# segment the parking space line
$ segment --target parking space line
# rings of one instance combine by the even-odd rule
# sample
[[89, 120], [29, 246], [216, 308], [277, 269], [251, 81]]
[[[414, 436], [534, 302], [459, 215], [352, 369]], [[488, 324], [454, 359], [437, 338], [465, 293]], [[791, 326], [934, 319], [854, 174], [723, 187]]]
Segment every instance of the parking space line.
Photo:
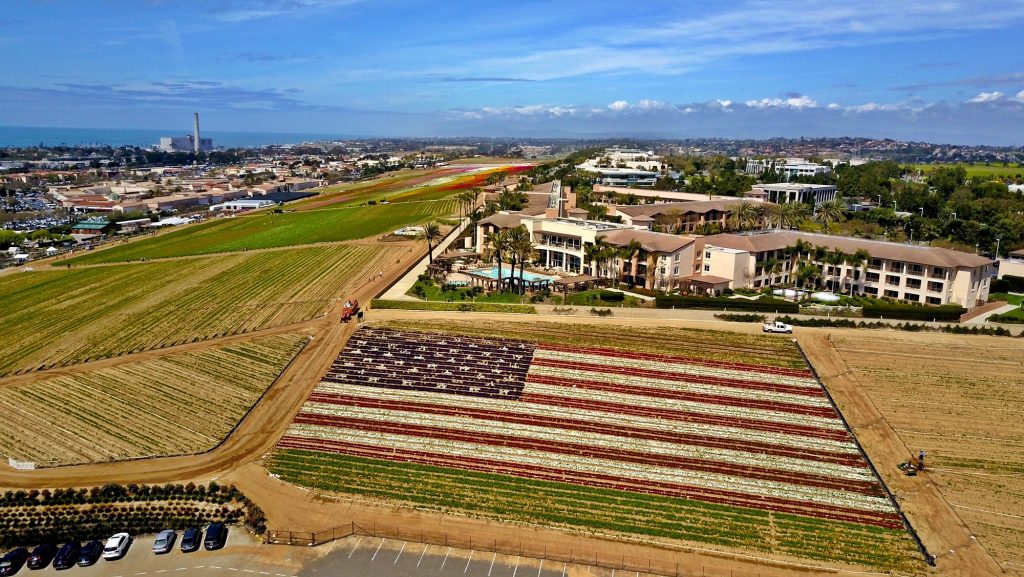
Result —
[[426, 552], [429, 547], [429, 545], [425, 545], [424, 549], [418, 561], [416, 566], [419, 567], [424, 557]]
[[361, 535], [357, 540], [350, 553], [347, 558], [351, 558], [358, 546], [361, 541], [362, 537]]
[[538, 569], [537, 577], [539, 577], [541, 576], [542, 568], [543, 570], [544, 559], [541, 559], [540, 565]]
[[446, 562], [451, 550], [451, 547], [448, 547], [445, 557], [442, 563], [441, 570], [443, 572]]
[[374, 554], [371, 558], [371, 562], [375, 559], [381, 548], [385, 540], [383, 537]]
[[397, 564], [398, 561], [404, 551], [405, 548], [407, 544], [407, 542], [403, 542], [403, 543], [399, 552], [396, 556], [395, 560], [394, 560], [393, 564]]
[[520, 560], [520, 556], [517, 556], [515, 563], [515, 565], [512, 577], [515, 577], [518, 570], [518, 564]]
[[496, 557], [496, 552], [492, 555], [492, 560], [486, 577], [490, 577]]
[[179, 571], [186, 570], [188, 569], [186, 567], [183, 567], [175, 569], [175, 571]]
[[467, 562], [466, 566], [464, 570], [464, 575], [467, 571], [468, 573], [468, 568], [472, 560], [473, 556], [475, 552], [474, 550], [471, 550], [471, 553], [467, 561]]

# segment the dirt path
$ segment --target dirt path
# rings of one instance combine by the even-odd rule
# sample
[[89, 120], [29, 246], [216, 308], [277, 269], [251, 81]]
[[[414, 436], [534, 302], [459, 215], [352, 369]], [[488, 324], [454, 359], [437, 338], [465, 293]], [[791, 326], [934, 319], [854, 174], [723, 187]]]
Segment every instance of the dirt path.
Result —
[[807, 330], [800, 333], [799, 341], [809, 359], [888, 487], [896, 496], [898, 502], [929, 552], [937, 558], [937, 567], [943, 574], [996, 575], [1003, 573], [1000, 566], [974, 537], [931, 480], [927, 472], [916, 477], [906, 477], [896, 466], [911, 459], [913, 455], [866, 393], [856, 377], [831, 342], [828, 332], [823, 330]]

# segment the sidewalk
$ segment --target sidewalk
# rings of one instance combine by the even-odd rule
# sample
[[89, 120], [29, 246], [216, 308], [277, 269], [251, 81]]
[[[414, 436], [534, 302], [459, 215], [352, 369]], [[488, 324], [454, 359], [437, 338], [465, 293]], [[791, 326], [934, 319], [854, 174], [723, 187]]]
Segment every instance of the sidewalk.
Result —
[[987, 311], [979, 315], [962, 322], [962, 324], [969, 325], [983, 325], [987, 324], [987, 319], [991, 316], [998, 314], [1001, 314], [1009, 312], [1019, 308], [1018, 305], [1012, 305], [1008, 304], [1001, 307]]
[[[426, 272], [430, 260], [425, 256], [415, 264], [409, 271], [378, 298], [387, 300], [416, 301], [420, 300], [406, 294], [413, 286], [420, 275]], [[466, 228], [468, 224], [468, 219], [463, 219], [461, 224], [453, 230], [433, 248], [432, 255], [436, 257], [444, 252]]]

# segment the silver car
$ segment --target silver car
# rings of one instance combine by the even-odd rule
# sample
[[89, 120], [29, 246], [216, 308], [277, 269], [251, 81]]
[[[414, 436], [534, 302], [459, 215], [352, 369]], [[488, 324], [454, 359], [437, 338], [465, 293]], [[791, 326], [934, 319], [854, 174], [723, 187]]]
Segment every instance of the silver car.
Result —
[[171, 551], [174, 545], [176, 538], [176, 531], [168, 529], [160, 532], [157, 536], [152, 548], [154, 554], [162, 554]]

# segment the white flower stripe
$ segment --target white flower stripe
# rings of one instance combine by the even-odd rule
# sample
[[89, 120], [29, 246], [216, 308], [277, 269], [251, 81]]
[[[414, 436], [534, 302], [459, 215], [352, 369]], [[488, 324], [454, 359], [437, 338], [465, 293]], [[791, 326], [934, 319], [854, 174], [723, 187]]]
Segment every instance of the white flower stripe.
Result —
[[814, 397], [778, 392], [682, 382], [660, 379], [600, 372], [595, 370], [561, 368], [532, 365], [529, 370], [529, 375], [544, 375], [617, 384], [626, 384], [658, 389], [726, 396], [734, 398], [783, 403], [823, 408], [832, 408], [825, 396]]
[[386, 449], [403, 449], [432, 452], [457, 457], [481, 458], [497, 460], [518, 466], [541, 466], [585, 473], [610, 474], [637, 481], [657, 481], [699, 486], [717, 490], [739, 492], [754, 496], [762, 495], [775, 498], [799, 500], [822, 505], [829, 505], [874, 512], [892, 512], [891, 503], [885, 498], [830, 489], [816, 488], [780, 482], [759, 480], [713, 473], [697, 472], [608, 460], [470, 443], [433, 438], [426, 438], [351, 429], [302, 424], [291, 424], [288, 435], [318, 439], [340, 439], [350, 442], [374, 446], [383, 449], [381, 459], [387, 459]]
[[[608, 425], [624, 425], [624, 416], [598, 411], [538, 404], [521, 401], [516, 402], [482, 397], [443, 395], [427, 391], [382, 389], [323, 381], [316, 388], [316, 392], [322, 393], [343, 394], [360, 398], [415, 402], [443, 406], [455, 405], [468, 408], [497, 411], [521, 415], [585, 420], [590, 422]], [[826, 450], [838, 454], [859, 455], [859, 451], [852, 441], [813, 438], [794, 434], [760, 431], [735, 427], [674, 421], [652, 417], [628, 416], [628, 425], [649, 429], [653, 431], [716, 437], [736, 441], [752, 441], [799, 449]], [[570, 389], [565, 393], [571, 395], [574, 390]]]
[[804, 426], [809, 426], [834, 430], [845, 430], [843, 423], [837, 418], [828, 418], [809, 415], [803, 415], [757, 408], [750, 408], [653, 397], [549, 385], [531, 382], [528, 375], [524, 394], [536, 393], [545, 395], [570, 396], [579, 399], [614, 402], [639, 407], [648, 406], [671, 410], [696, 412], [711, 415], [716, 415], [749, 420]]
[[494, 434], [564, 443], [572, 443], [609, 449], [608, 453], [613, 455], [616, 450], [632, 451], [657, 456], [696, 459], [800, 473], [829, 476], [841, 480], [874, 481], [870, 471], [864, 466], [854, 467], [795, 458], [726, 449], [711, 448], [547, 427], [505, 423], [482, 419], [425, 414], [415, 412], [309, 402], [303, 406], [303, 413], [344, 416], [388, 423], [429, 426], [468, 432]]
[[683, 363], [674, 363], [644, 359], [632, 359], [621, 357], [613, 357], [582, 353], [576, 353], [538, 348], [534, 352], [534, 358], [541, 358], [610, 366], [657, 370], [669, 372], [702, 376], [708, 376], [805, 387], [811, 389], [821, 389], [815, 378], [783, 375], [714, 367]]

